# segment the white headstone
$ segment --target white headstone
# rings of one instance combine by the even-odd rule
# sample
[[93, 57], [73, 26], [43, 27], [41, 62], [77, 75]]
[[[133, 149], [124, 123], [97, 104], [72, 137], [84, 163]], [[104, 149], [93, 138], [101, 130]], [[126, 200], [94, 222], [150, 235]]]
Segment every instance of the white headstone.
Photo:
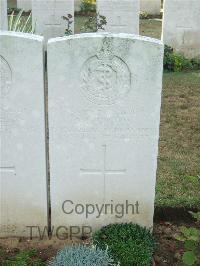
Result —
[[138, 34], [139, 32], [139, 9], [140, 7], [139, 0], [125, 0], [121, 1], [117, 0], [97, 0], [97, 11], [101, 15], [105, 16], [106, 18], [107, 23], [104, 28], [105, 28], [105, 31], [115, 33], [125, 33]]
[[74, 0], [75, 10], [76, 11], [80, 11], [81, 10], [81, 6], [82, 0]]
[[146, 12], [151, 15], [160, 15], [161, 9], [161, 0], [140, 0], [140, 11], [142, 12]]
[[75, 0], [32, 0], [32, 19], [33, 27], [35, 27], [35, 33], [44, 36], [46, 41], [50, 38], [63, 36], [65, 35], [65, 31], [67, 27], [67, 22], [63, 17], [63, 16], [67, 17], [69, 13], [71, 16], [72, 14], [72, 19], [73, 23], [71, 25], [70, 23], [70, 28], [74, 33], [74, 1]]
[[0, 0], [0, 30], [7, 30], [8, 26], [7, 15], [7, 0]]
[[[49, 121], [51, 184], [52, 224], [56, 227], [63, 225], [71, 226], [84, 225], [96, 227], [115, 222], [135, 222], [150, 227], [153, 222], [154, 202], [159, 131], [163, 60], [163, 46], [161, 42], [153, 39], [126, 34], [84, 34], [71, 37], [59, 38], [50, 40], [48, 46]], [[87, 204], [93, 204], [96, 211], [86, 218], [86, 212], [77, 215]], [[105, 205], [99, 218], [96, 203], [101, 210], [102, 204], [111, 204], [105, 210]], [[120, 206], [116, 204], [124, 204], [124, 216], [119, 219]], [[110, 206], [113, 205], [113, 214]], [[73, 211], [70, 215], [65, 213]], [[88, 211], [92, 211], [91, 205]]]
[[163, 42], [168, 45], [174, 48], [178, 52], [182, 53], [189, 58], [200, 57], [200, 0], [165, 0], [164, 5], [164, 16], [162, 38]]
[[0, 34], [0, 123], [1, 127], [0, 134], [0, 203], [0, 236], [29, 236], [30, 229], [26, 226], [45, 226], [47, 223], [46, 168], [45, 151], [45, 132], [44, 109], [44, 92], [43, 61], [43, 38], [39, 36], [26, 34], [2, 31]]
[[25, 9], [23, 10], [27, 11], [32, 9], [31, 1], [32, 2], [31, 0], [17, 0], [17, 8], [21, 9]]

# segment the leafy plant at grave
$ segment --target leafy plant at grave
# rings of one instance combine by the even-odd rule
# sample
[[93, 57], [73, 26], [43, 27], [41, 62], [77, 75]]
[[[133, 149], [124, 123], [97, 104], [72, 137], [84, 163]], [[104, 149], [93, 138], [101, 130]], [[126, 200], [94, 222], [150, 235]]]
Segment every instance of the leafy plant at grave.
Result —
[[73, 24], [73, 19], [72, 21], [73, 16], [70, 14], [69, 14], [66, 16], [61, 17], [66, 21], [67, 25], [65, 32], [65, 35], [72, 35], [73, 33], [71, 27], [72, 22]]
[[37, 258], [37, 251], [34, 249], [33, 249], [26, 251], [22, 251], [18, 253], [15, 257], [11, 258], [10, 258], [6, 260], [2, 263], [2, 266], [36, 266], [45, 266], [45, 265], [41, 260]]
[[91, 247], [83, 245], [77, 245], [75, 246], [67, 246], [57, 254], [55, 258], [47, 265], [52, 266], [61, 266], [59, 265], [66, 266], [96, 266], [117, 266], [114, 262], [113, 258], [109, 255], [107, 250], [102, 250], [96, 247]]
[[100, 248], [108, 251], [113, 257], [117, 264], [118, 260], [121, 266], [128, 266], [132, 265], [139, 266], [147, 266], [151, 265], [152, 261], [152, 256], [154, 251], [155, 243], [152, 235], [149, 230], [136, 224], [128, 223], [126, 224], [111, 224], [107, 226], [103, 227], [98, 231], [94, 233], [93, 238], [94, 244]]
[[[175, 239], [184, 243], [184, 252], [182, 258], [184, 265], [189, 265], [191, 266], [200, 265], [200, 259], [198, 256], [200, 253], [200, 230], [194, 227], [188, 227], [182, 226], [178, 229], [180, 229], [180, 234], [176, 235], [175, 234]], [[200, 221], [200, 212], [195, 213], [191, 212], [190, 212], [195, 219], [197, 219], [197, 221]]]
[[141, 11], [140, 14], [140, 19], [148, 19], [149, 18], [149, 14], [147, 12], [143, 11]]
[[81, 29], [81, 33], [92, 32], [97, 32], [99, 30], [105, 30], [104, 26], [107, 24], [106, 17], [101, 15], [98, 13], [97, 12], [96, 16], [92, 16], [86, 21], [84, 25]]
[[199, 70], [200, 68], [200, 58], [194, 58], [190, 60], [194, 70]]
[[16, 15], [14, 10], [9, 17], [8, 24], [8, 30], [11, 31], [19, 32], [30, 33], [34, 33], [35, 29], [36, 28], [32, 27], [32, 16], [31, 11], [28, 16], [25, 16], [24, 14], [24, 10], [20, 10]]
[[81, 11], [82, 12], [86, 13], [91, 12], [95, 12], [96, 10], [96, 0], [82, 0], [80, 7]]
[[12, 14], [13, 10], [15, 13], [19, 13], [21, 9], [17, 8], [9, 8], [8, 6], [7, 11], [8, 16], [9, 15]]
[[189, 211], [190, 215], [191, 214], [193, 218], [197, 220], [197, 222], [200, 222], [200, 211], [195, 213], [196, 212]]
[[164, 68], [165, 70], [177, 72], [184, 70], [196, 70], [200, 69], [200, 59], [188, 59], [186, 58], [181, 54], [174, 52], [173, 48], [169, 46], [165, 45], [164, 54], [164, 63], [163, 61]]

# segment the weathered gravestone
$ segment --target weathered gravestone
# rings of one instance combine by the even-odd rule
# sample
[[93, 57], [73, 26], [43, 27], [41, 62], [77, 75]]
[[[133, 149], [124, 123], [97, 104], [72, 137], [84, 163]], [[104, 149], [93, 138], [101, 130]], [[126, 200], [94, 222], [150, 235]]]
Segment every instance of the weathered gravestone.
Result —
[[[153, 221], [154, 202], [158, 145], [162, 79], [163, 46], [160, 41], [148, 38], [124, 34], [105, 34], [84, 34], [71, 37], [58, 38], [50, 40], [48, 46], [49, 121], [50, 149], [52, 224], [56, 227], [66, 225], [70, 226], [85, 225], [95, 228], [108, 223], [132, 221], [150, 227]], [[124, 215], [120, 217], [120, 209], [121, 203], [124, 207]], [[88, 212], [95, 212], [87, 216], [86, 212], [87, 204], [91, 204]], [[101, 215], [98, 216], [97, 204], [102, 211]]]
[[81, 5], [82, 1], [80, 0], [74, 0], [74, 7], [75, 11], [79, 11], [77, 12], [81, 11]]
[[161, 11], [161, 0], [140, 0], [140, 11], [142, 12], [146, 12], [151, 15], [159, 15]]
[[44, 226], [47, 222], [47, 206], [46, 187], [45, 132], [44, 109], [43, 64], [43, 37], [28, 34], [12, 33], [2, 31], [0, 34], [0, 131], [0, 200], [0, 236], [29, 236], [30, 229], [25, 226]]
[[7, 0], [7, 4], [8, 8], [17, 8], [17, 0]]
[[7, 0], [0, 0], [0, 30], [7, 30], [8, 25], [7, 18]]
[[63, 36], [65, 35], [65, 31], [67, 28], [67, 20], [62, 17], [68, 17], [68, 14], [72, 16], [70, 27], [70, 28], [73, 34], [74, 30], [74, 0], [42, 0], [44, 1], [38, 0], [32, 0], [32, 19], [33, 27], [35, 27], [35, 33], [41, 35], [43, 35], [46, 41], [50, 38], [56, 37]]
[[125, 0], [121, 1], [115, 0], [97, 0], [97, 11], [101, 15], [105, 16], [106, 18], [107, 23], [104, 28], [105, 28], [105, 31], [115, 33], [125, 33], [138, 34], [139, 32], [139, 9], [140, 7], [139, 0]]
[[17, 8], [21, 9], [25, 9], [23, 10], [27, 11], [32, 9], [32, 5], [31, 2], [33, 1], [29, 0], [17, 0]]
[[162, 39], [164, 43], [174, 48], [178, 52], [182, 53], [189, 58], [200, 57], [200, 0], [165, 0], [164, 5], [164, 19], [163, 24]]

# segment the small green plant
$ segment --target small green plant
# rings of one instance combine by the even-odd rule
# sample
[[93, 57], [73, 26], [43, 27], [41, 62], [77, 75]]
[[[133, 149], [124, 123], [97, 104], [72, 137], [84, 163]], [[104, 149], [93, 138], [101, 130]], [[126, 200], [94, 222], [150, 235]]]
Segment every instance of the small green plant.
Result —
[[98, 13], [97, 12], [96, 16], [92, 16], [86, 21], [84, 25], [81, 29], [81, 33], [86, 32], [97, 32], [99, 30], [105, 30], [104, 26], [107, 24], [106, 19], [106, 17], [101, 15]]
[[73, 16], [70, 14], [69, 14], [66, 16], [61, 17], [65, 20], [67, 25], [65, 26], [67, 26], [65, 31], [65, 35], [72, 35], [73, 33], [71, 27], [72, 22], [73, 24], [73, 19], [72, 21]]
[[169, 46], [165, 45], [164, 54], [164, 69], [170, 71], [179, 72], [183, 70], [195, 70], [200, 69], [200, 59], [188, 59], [186, 58], [181, 54], [174, 52], [173, 48]]
[[80, 7], [81, 8], [81, 12], [86, 13], [92, 12], [96, 12], [96, 0], [82, 0]]
[[[200, 253], [200, 230], [194, 227], [188, 227], [182, 226], [178, 229], [180, 229], [180, 233], [177, 235], [175, 235], [175, 239], [184, 243], [184, 252], [182, 258], [184, 265], [193, 266], [200, 265], [200, 258], [198, 257]], [[195, 212], [190, 212], [191, 215], [198, 221], [200, 221], [200, 212], [194, 213]]]
[[174, 72], [180, 71], [184, 68], [186, 67], [190, 68], [191, 66], [191, 65], [190, 61], [183, 56], [183, 55], [175, 53], [173, 49], [174, 48], [168, 47], [170, 46], [165, 45], [164, 56], [164, 69], [171, 71], [176, 71]]
[[189, 211], [190, 215], [191, 214], [193, 218], [197, 220], [197, 222], [200, 222], [200, 211], [195, 213], [196, 212]]
[[102, 250], [96, 247], [91, 247], [83, 245], [76, 245], [72, 246], [67, 246], [59, 252], [53, 260], [53, 261], [48, 264], [50, 266], [84, 266], [117, 266], [112, 258], [108, 253], [107, 250]]
[[2, 266], [45, 266], [45, 264], [38, 258], [34, 258], [37, 257], [37, 251], [34, 249], [33, 249], [26, 251], [22, 251], [20, 252], [14, 257], [7, 260], [2, 263]]
[[193, 69], [198, 70], [200, 69], [200, 58], [193, 58], [195, 59], [191, 59], [191, 64], [192, 62]]
[[140, 19], [148, 19], [149, 18], [149, 14], [147, 12], [141, 11], [140, 14]]
[[8, 30], [11, 31], [19, 32], [30, 33], [34, 33], [35, 30], [33, 26], [32, 28], [32, 16], [31, 11], [28, 16], [24, 16], [24, 10], [20, 10], [17, 14], [16, 16], [14, 10], [9, 17], [8, 24]]
[[136, 224], [128, 223], [126, 224], [111, 224], [102, 228], [94, 234], [93, 238], [94, 244], [100, 248], [106, 250], [108, 247], [108, 252], [112, 255], [116, 263], [119, 261], [120, 266], [147, 266], [151, 265], [152, 261], [152, 257], [154, 250], [155, 243], [152, 235], [149, 230]]
[[10, 8], [8, 6], [7, 10], [7, 14], [10, 15], [14, 12], [15, 14], [16, 12], [16, 14], [20, 12], [21, 9], [17, 8], [12, 8], [14, 7]]

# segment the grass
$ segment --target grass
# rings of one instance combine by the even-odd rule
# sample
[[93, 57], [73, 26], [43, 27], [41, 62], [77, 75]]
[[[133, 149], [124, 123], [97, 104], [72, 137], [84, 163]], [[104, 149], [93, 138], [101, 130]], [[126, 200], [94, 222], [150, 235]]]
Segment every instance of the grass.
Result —
[[153, 19], [141, 19], [140, 22], [140, 35], [147, 36], [154, 38], [161, 39], [162, 25], [162, 21]]
[[165, 73], [163, 81], [163, 93], [161, 117], [159, 154], [157, 178], [156, 199], [156, 206], [189, 207], [200, 207], [200, 72], [191, 72], [185, 73]]
[[33, 249], [22, 251], [17, 250], [15, 255], [14, 253], [13, 256], [10, 256], [10, 253], [8, 257], [6, 256], [6, 252], [5, 250], [0, 248], [0, 256], [4, 257], [2, 262], [0, 258], [0, 265], [5, 266], [45, 266], [46, 264], [45, 262], [44, 264], [40, 258], [38, 258], [38, 251], [35, 249]]

